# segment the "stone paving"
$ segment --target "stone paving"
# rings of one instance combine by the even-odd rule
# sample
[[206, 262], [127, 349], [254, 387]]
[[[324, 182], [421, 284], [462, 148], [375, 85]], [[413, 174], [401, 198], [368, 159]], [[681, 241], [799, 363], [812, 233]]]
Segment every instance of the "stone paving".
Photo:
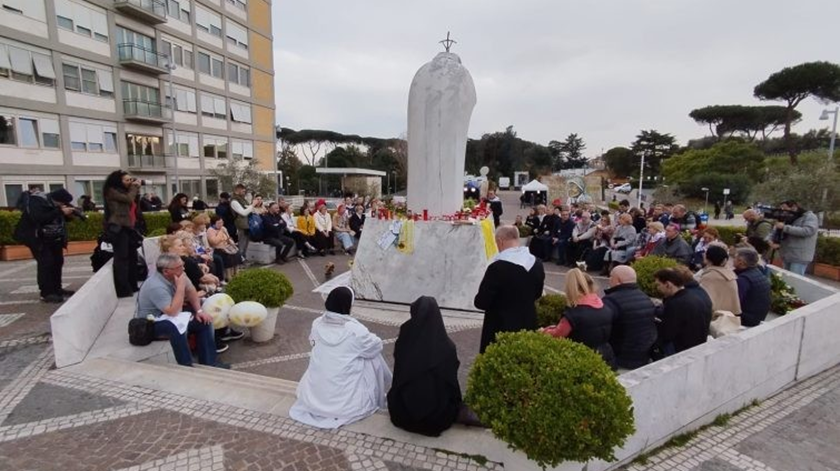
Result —
[[[459, 455], [344, 430], [323, 431], [300, 425], [285, 418], [53, 369], [48, 319], [58, 306], [39, 302], [35, 287], [35, 267], [32, 261], [0, 263], [0, 470], [154, 470], [169, 471], [261, 469], [304, 470], [458, 470], [503, 469], [498, 463], [481, 463]], [[627, 470], [735, 471], [740, 470], [840, 470], [840, 371], [836, 368], [796, 386], [731, 419], [726, 426], [706, 429], [682, 448], [666, 449], [642, 463], [625, 466]], [[296, 293], [281, 310], [275, 340], [258, 345], [246, 339], [234, 343], [220, 358], [242, 371], [297, 381], [306, 369], [309, 352], [307, 337], [311, 322], [323, 307], [323, 295], [312, 290], [324, 282], [323, 265], [329, 260], [336, 264], [338, 275], [348, 269], [347, 256], [309, 258], [273, 268], [288, 275]], [[457, 346], [461, 365], [459, 379], [465, 389], [467, 373], [477, 353], [481, 323], [468, 319], [448, 322], [447, 329]], [[385, 358], [392, 364], [393, 345], [399, 329], [398, 317], [360, 308], [357, 317], [385, 341]], [[64, 279], [70, 289], [78, 289], [91, 274], [88, 256], [67, 257]], [[547, 266], [547, 291], [561, 291], [565, 268]], [[506, 217], [514, 218], [517, 206], [508, 203]], [[597, 279], [602, 288], [607, 280]]]

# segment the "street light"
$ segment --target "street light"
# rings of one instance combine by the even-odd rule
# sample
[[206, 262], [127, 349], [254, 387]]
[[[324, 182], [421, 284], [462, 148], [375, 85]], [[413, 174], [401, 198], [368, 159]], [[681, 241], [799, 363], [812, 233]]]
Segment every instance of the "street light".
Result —
[[708, 204], [708, 202], [709, 188], [705, 187], [704, 187], [700, 189], [705, 192], [705, 196], [704, 213], [707, 214], [708, 214], [707, 208]]
[[641, 161], [639, 181], [638, 196], [638, 200], [637, 207], [641, 207], [642, 199], [643, 181], [644, 175], [645, 157], [646, 153], [642, 151], [641, 157]]
[[[175, 116], [176, 102], [176, 96], [173, 85], [173, 73], [176, 68], [176, 64], [172, 60], [172, 55], [165, 55], [166, 59], [165, 67], [168, 71], [169, 79], [169, 89], [171, 113], [171, 127], [174, 153], [173, 162], [174, 160], [175, 193], [180, 193], [178, 156], [178, 148]], [[171, 187], [167, 184], [167, 189]]]
[[838, 111], [840, 111], [840, 107], [835, 107], [835, 110], [823, 110], [823, 111], [819, 119], [822, 120], [829, 120], [829, 115], [833, 114], [833, 124], [830, 142], [829, 153], [829, 162], [833, 162], [833, 157], [835, 146], [835, 140], [837, 129]]

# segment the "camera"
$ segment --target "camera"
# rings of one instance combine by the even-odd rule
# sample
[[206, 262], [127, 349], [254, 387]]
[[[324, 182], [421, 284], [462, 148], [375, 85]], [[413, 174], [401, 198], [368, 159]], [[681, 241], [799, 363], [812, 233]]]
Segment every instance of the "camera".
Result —
[[771, 219], [788, 224], [792, 223], [798, 216], [797, 212], [786, 210], [780, 208], [767, 205], [758, 205], [754, 208], [762, 214], [765, 219]]
[[71, 205], [64, 205], [64, 207], [71, 208], [72, 208], [72, 212], [67, 216], [69, 217], [78, 219], [82, 221], [86, 221], [87, 220], [87, 216], [83, 213], [82, 209]]
[[137, 182], [141, 185], [139, 186], [143, 186], [147, 185], [148, 182], [145, 180], [136, 178], [132, 178], [132, 182]]

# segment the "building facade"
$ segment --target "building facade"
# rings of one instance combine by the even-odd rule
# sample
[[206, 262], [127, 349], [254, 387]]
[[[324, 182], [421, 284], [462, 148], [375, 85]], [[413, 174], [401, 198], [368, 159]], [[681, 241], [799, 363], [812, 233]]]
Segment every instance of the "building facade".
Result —
[[101, 205], [101, 188], [107, 174], [120, 167], [147, 181], [144, 191], [156, 193], [166, 199], [174, 195], [176, 175], [181, 191], [213, 201], [221, 190], [210, 170], [232, 158], [256, 159], [261, 169], [270, 171], [274, 161], [275, 123], [271, 11], [271, 0], [0, 0], [0, 206], [13, 206], [21, 192], [37, 186], [48, 190], [65, 187], [76, 197], [87, 194]]

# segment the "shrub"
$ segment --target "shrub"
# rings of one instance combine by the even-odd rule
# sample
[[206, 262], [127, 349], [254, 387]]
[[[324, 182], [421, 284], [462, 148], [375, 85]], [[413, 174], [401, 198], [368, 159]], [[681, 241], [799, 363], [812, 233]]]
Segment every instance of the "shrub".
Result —
[[832, 237], [821, 236], [820, 235], [817, 240], [815, 259], [815, 262], [836, 266], [840, 266], [840, 239]]
[[88, 212], [84, 214], [88, 218], [84, 221], [74, 218], [67, 223], [68, 241], [92, 241], [97, 240], [98, 236], [103, 232], [103, 226], [104, 214], [99, 212]]
[[731, 226], [712, 226], [719, 232], [720, 236], [720, 240], [725, 243], [729, 246], [735, 245], [738, 241], [735, 234], [743, 234], [747, 231], [745, 227]]
[[617, 211], [619, 208], [619, 202], [617, 201], [610, 201], [608, 204], [609, 209], [615, 211]]
[[698, 198], [705, 198], [705, 193], [702, 188], [709, 188], [710, 197], [714, 197], [714, 195], [722, 195], [723, 188], [730, 188], [730, 193], [727, 199], [737, 203], [742, 203], [748, 200], [753, 184], [746, 175], [740, 174], [706, 173], [693, 176], [685, 182], [679, 184], [679, 189], [680, 193], [688, 197]]
[[166, 211], [162, 212], [146, 212], [142, 214], [146, 222], [147, 232], [148, 235], [162, 228], [164, 234], [167, 227], [171, 222], [171, 215]]
[[628, 436], [635, 432], [632, 402], [612, 371], [597, 353], [583, 345], [566, 339], [556, 339], [537, 332], [500, 333], [495, 340], [476, 360], [470, 372], [465, 400], [483, 422], [489, 425], [496, 437], [506, 442], [513, 450], [520, 450], [541, 467], [555, 466], [564, 461], [585, 462], [594, 458], [614, 462], [614, 448], [622, 446]]
[[147, 237], [158, 237], [166, 235], [166, 229], [160, 228], [153, 229], [155, 230], [149, 232], [146, 236]]
[[527, 225], [523, 224], [522, 225], [518, 227], [519, 235], [520, 238], [528, 237], [532, 235], [533, 231], [533, 228]]
[[775, 272], [770, 275], [771, 289], [771, 302], [770, 311], [780, 315], [784, 315], [794, 309], [804, 306], [806, 303], [798, 297], [793, 287], [786, 283], [781, 275]]
[[0, 245], [13, 245], [20, 244], [13, 237], [14, 231], [19, 221], [21, 214], [19, 211], [0, 211]]
[[649, 296], [659, 298], [661, 295], [656, 288], [654, 274], [661, 269], [666, 268], [670, 268], [678, 266], [678, 262], [670, 258], [659, 256], [653, 256], [649, 255], [632, 263], [632, 266], [636, 272], [637, 276], [637, 283], [640, 289]]
[[544, 327], [557, 324], [562, 316], [567, 306], [567, 302], [564, 294], [548, 294], [543, 296], [536, 301], [536, 306], [537, 322], [539, 327]]
[[227, 286], [225, 292], [233, 298], [236, 303], [244, 301], [254, 301], [264, 305], [268, 308], [279, 307], [283, 305], [285, 301], [293, 295], [293, 286], [284, 274], [269, 269], [253, 268], [238, 273]]

